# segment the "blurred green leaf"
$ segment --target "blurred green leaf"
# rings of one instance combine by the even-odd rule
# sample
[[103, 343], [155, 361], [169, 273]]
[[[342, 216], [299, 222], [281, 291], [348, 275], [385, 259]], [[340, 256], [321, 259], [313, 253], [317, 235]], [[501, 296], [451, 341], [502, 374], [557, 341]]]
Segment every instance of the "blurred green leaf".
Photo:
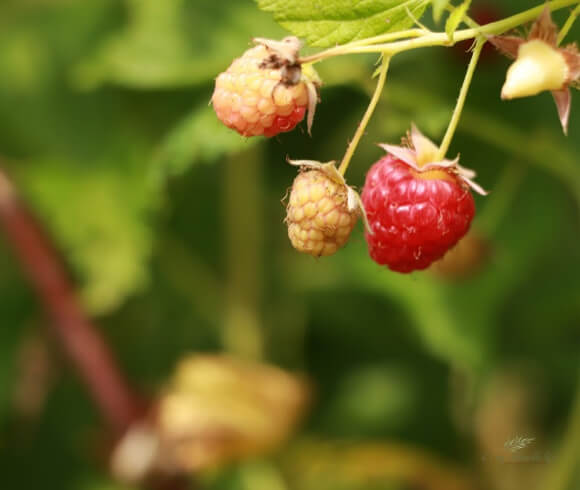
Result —
[[86, 89], [108, 82], [143, 89], [188, 85], [206, 82], [214, 78], [229, 65], [232, 59], [239, 56], [249, 47], [252, 37], [278, 37], [281, 33], [266, 15], [258, 13], [251, 1], [225, 0], [218, 2], [201, 2], [193, 0], [125, 0], [128, 13], [128, 23], [122, 30], [103, 42], [93, 55], [80, 64], [74, 72], [74, 78], [77, 85]]
[[436, 22], [439, 22], [443, 13], [447, 7], [450, 3], [450, 0], [432, 0], [433, 17]]
[[323, 47], [328, 47], [389, 32], [394, 32], [406, 29], [414, 24], [414, 20], [421, 17], [430, 0], [379, 0], [362, 2], [354, 0], [326, 0], [322, 2], [314, 2], [310, 0], [256, 0], [262, 10], [273, 13], [275, 20], [298, 37], [305, 38], [310, 46]]
[[128, 296], [146, 285], [148, 276], [147, 263], [152, 249], [153, 231], [150, 221], [150, 214], [156, 203], [145, 174], [116, 169], [113, 161], [101, 167], [82, 169], [68, 161], [32, 161], [18, 177], [27, 197], [71, 262], [81, 276], [83, 297], [89, 309], [95, 313], [108, 312], [118, 307]]
[[470, 319], [466, 329], [466, 320], [458, 311], [457, 305], [450, 301], [445, 288], [429, 274], [421, 273], [402, 275], [391, 272], [369, 260], [366, 252], [357, 247], [351, 247], [354, 253], [348, 260], [351, 278], [361, 286], [387, 296], [403, 307], [425, 346], [433, 354], [452, 363], [476, 369], [480, 368], [486, 356], [486, 343], [482, 341], [483, 328], [480, 324], [483, 319], [474, 317]]
[[224, 126], [218, 119], [213, 109], [205, 103], [193, 110], [168, 133], [156, 155], [154, 167], [156, 171], [169, 176], [182, 174], [195, 162], [213, 161], [227, 154], [251, 148], [254, 145], [264, 141], [264, 138], [244, 138], [234, 131]]
[[392, 429], [399, 428], [406, 423], [414, 416], [414, 408], [419, 397], [416, 391], [418, 387], [415, 381], [408, 372], [397, 366], [379, 365], [372, 365], [354, 370], [342, 381], [324, 416], [328, 424], [332, 424], [336, 427], [342, 426], [345, 419], [349, 421], [348, 427], [343, 427], [341, 433], [353, 435], [358, 434], [366, 434], [370, 436], [380, 432], [386, 428]]

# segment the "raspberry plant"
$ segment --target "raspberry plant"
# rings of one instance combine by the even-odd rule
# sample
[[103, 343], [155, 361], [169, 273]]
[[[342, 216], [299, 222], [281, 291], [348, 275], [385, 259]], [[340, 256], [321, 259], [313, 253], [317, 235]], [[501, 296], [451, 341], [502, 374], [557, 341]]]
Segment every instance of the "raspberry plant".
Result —
[[[437, 476], [436, 488], [472, 488], [460, 475], [475, 481], [490, 465], [456, 468], [428, 455], [444, 448], [447, 456], [466, 441], [450, 430], [439, 447], [441, 428], [449, 428], [448, 400], [462, 429], [472, 406], [482, 422], [474, 438], [493, 450], [519, 434], [557, 443], [577, 355], [579, 254], [577, 205], [580, 201], [579, 127], [570, 115], [571, 94], [578, 84], [578, 55], [571, 29], [580, 11], [580, 2], [562, 2], [496, 1], [488, 19], [479, 16], [477, 3], [437, 0], [259, 0], [260, 11], [252, 0], [95, 0], [39, 1], [0, 1], [0, 135], [1, 320], [0, 405], [4, 488], [118, 488], [105, 473], [153, 488], [186, 488], [188, 475], [214, 463], [241, 460], [239, 481], [208, 486], [200, 474], [199, 488], [343, 488], [356, 472], [361, 483], [348, 489], [421, 486], [423, 474]], [[531, 384], [549, 386], [552, 429], [502, 433], [515, 399], [501, 389], [486, 402], [485, 377], [524, 357], [542, 370]], [[568, 429], [548, 490], [569, 488], [580, 436]], [[70, 377], [36, 328], [48, 326], [102, 418], [97, 423], [75, 384], [59, 380]], [[292, 434], [304, 409], [314, 414], [298, 441], [299, 462], [284, 448], [275, 461], [254, 458]], [[326, 392], [308, 405], [310, 383], [268, 366], [265, 361], [301, 371]], [[365, 236], [374, 260], [401, 273], [433, 266], [431, 273], [412, 276], [386, 273], [364, 254]], [[284, 213], [291, 245], [308, 255], [335, 257], [315, 262], [293, 253], [279, 223]], [[334, 447], [338, 435], [373, 438], [373, 443]], [[484, 192], [464, 165], [475, 168], [492, 195], [484, 200], [474, 194]], [[512, 59], [510, 70], [500, 69], [496, 49]], [[420, 452], [389, 440], [393, 428], [406, 445], [422, 445]], [[568, 424], [580, 428], [580, 396]], [[552, 107], [552, 96], [568, 140], [559, 133]], [[500, 101], [547, 92], [541, 100]], [[175, 377], [166, 383], [169, 368], [182, 358]], [[505, 486], [505, 467], [498, 473], [496, 489]], [[457, 99], [454, 92], [467, 66], [467, 76]], [[209, 348], [227, 355], [199, 356]], [[321, 470], [310, 483], [312, 462]], [[284, 211], [277, 201], [287, 187]], [[279, 471], [296, 481], [280, 483]], [[288, 29], [282, 33], [271, 17]], [[424, 407], [436, 409], [425, 418]]]
[[[487, 193], [473, 180], [475, 172], [458, 165], [459, 157], [449, 161], [446, 156], [459, 122], [483, 46], [488, 42], [516, 60], [509, 70], [501, 95], [504, 99], [536, 95], [547, 90], [552, 91], [564, 133], [567, 129], [571, 105], [570, 86], [577, 87], [580, 80], [580, 53], [575, 43], [559, 47], [580, 11], [578, 5], [559, 32], [551, 17], [551, 11], [578, 4], [577, 0], [555, 0], [504, 19], [480, 26], [468, 16], [471, 0], [456, 6], [445, 0], [421, 0], [365, 3], [364, 7], [348, 0], [341, 0], [320, 6], [303, 0], [257, 0], [260, 7], [273, 13], [281, 25], [314, 46], [333, 46], [315, 54], [300, 56], [300, 39], [291, 36], [279, 41], [255, 38], [256, 46], [237, 59], [227, 71], [218, 76], [212, 101], [219, 120], [244, 136], [273, 136], [292, 129], [299, 123], [308, 107], [308, 133], [312, 127], [319, 80], [311, 66], [340, 56], [373, 53], [379, 55], [376, 89], [336, 172], [337, 178], [330, 177], [319, 170], [310, 170], [298, 176], [291, 192], [287, 219], [290, 240], [297, 250], [316, 256], [331, 255], [344, 245], [354, 225], [354, 215], [359, 212], [365, 217], [366, 237], [372, 259], [398, 272], [408, 272], [426, 268], [446, 254], [468, 231], [475, 212], [470, 187], [482, 195]], [[472, 53], [454, 111], [440, 146], [428, 141], [414, 126], [402, 147], [383, 145], [391, 155], [376, 163], [367, 174], [361, 208], [346, 203], [346, 186], [344, 175], [371, 119], [386, 85], [391, 60], [401, 53], [426, 47], [449, 46], [472, 39]], [[361, 18], [345, 26], [316, 20], [319, 7], [342, 15], [351, 11]], [[444, 32], [433, 32], [418, 20], [430, 3], [433, 8], [433, 18], [439, 22], [444, 11], [449, 11]], [[503, 34], [533, 22], [528, 39]], [[328, 222], [329, 216], [339, 217], [342, 228]], [[368, 21], [367, 10], [373, 14]]]

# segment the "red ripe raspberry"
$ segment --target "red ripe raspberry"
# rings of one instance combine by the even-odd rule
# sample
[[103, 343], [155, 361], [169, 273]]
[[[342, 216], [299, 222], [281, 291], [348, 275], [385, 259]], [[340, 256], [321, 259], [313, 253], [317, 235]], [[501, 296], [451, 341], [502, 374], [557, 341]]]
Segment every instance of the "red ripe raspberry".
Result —
[[415, 149], [384, 145], [391, 154], [376, 162], [369, 170], [361, 197], [370, 227], [365, 234], [371, 258], [376, 262], [398, 272], [406, 273], [427, 268], [433, 262], [439, 259], [467, 233], [475, 212], [475, 204], [468, 185], [481, 189], [469, 180], [473, 173], [458, 166], [456, 161], [433, 162], [429, 157], [433, 157], [437, 148], [414, 128], [412, 138]]
[[258, 45], [248, 50], [239, 58], [234, 61], [228, 69], [217, 77], [212, 102], [218, 118], [228, 127], [235, 130], [243, 136], [254, 136], [263, 135], [269, 137], [292, 130], [304, 117], [309, 110], [308, 127], [310, 132], [317, 95], [315, 83], [317, 78], [312, 68], [309, 77], [305, 76], [298, 60], [299, 40], [294, 37], [289, 37], [279, 42], [265, 39], [255, 39]]

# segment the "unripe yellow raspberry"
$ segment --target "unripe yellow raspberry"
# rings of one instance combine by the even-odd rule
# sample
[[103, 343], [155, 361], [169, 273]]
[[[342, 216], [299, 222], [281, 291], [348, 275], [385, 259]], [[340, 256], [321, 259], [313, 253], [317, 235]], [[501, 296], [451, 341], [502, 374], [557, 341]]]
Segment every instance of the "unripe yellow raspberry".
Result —
[[314, 72], [312, 78], [304, 74], [298, 58], [300, 43], [296, 37], [288, 37], [281, 41], [275, 41], [264, 39], [255, 39], [258, 45], [248, 50], [239, 58], [235, 60], [228, 69], [217, 77], [212, 102], [218, 118], [227, 126], [244, 136], [254, 136], [263, 135], [269, 137], [292, 130], [304, 117], [308, 110], [308, 124], [310, 129], [317, 99], [316, 85], [318, 80]]
[[322, 167], [302, 171], [294, 180], [288, 204], [286, 222], [288, 226], [288, 234], [293, 247], [299, 251], [316, 257], [333, 255], [339, 249], [346, 244], [360, 214], [357, 200], [349, 197], [349, 193], [355, 193], [345, 184], [332, 165], [335, 175]]

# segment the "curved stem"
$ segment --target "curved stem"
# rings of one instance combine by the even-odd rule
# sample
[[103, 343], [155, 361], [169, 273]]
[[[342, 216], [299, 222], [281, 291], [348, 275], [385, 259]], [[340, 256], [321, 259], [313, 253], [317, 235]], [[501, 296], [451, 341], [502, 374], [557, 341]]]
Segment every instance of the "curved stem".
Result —
[[438, 160], [444, 159], [458, 125], [465, 103], [466, 99], [480, 55], [483, 46], [486, 42], [484, 38], [479, 38], [476, 42], [472, 55], [457, 101], [452, 117], [438, 152]]
[[562, 28], [561, 29], [558, 36], [557, 43], [559, 46], [574, 24], [577, 18], [580, 14], [580, 2], [577, 7], [573, 10]]
[[546, 5], [553, 11], [572, 5], [577, 4], [578, 0], [554, 0], [504, 19], [475, 28], [457, 30], [454, 34], [454, 41], [450, 42], [448, 34], [441, 32], [425, 34], [422, 29], [414, 30], [424, 34], [417, 36], [403, 36], [416, 38], [392, 42], [386, 42], [387, 36], [394, 36], [408, 31], [398, 33], [384, 34], [385, 37], [379, 36], [332, 48], [306, 58], [301, 61], [313, 63], [336, 56], [350, 54], [373, 53], [382, 53], [389, 56], [402, 52], [423, 47], [440, 46], [449, 46], [460, 41], [474, 38], [480, 35], [498, 35], [528, 22], [532, 21], [540, 15]]
[[385, 43], [408, 38], [416, 38], [432, 34], [430, 31], [427, 31], [417, 28], [407, 30], [384, 34], [356, 41], [353, 41], [345, 45], [334, 47], [300, 59], [300, 63], [316, 63], [328, 58], [345, 54], [349, 54], [344, 49], [363, 47], [380, 43]]
[[383, 57], [380, 68], [378, 81], [375, 90], [368, 107], [360, 123], [359, 124], [354, 136], [349, 145], [338, 170], [341, 175], [345, 174], [350, 162], [377, 105], [385, 85], [390, 59], [387, 57]]

